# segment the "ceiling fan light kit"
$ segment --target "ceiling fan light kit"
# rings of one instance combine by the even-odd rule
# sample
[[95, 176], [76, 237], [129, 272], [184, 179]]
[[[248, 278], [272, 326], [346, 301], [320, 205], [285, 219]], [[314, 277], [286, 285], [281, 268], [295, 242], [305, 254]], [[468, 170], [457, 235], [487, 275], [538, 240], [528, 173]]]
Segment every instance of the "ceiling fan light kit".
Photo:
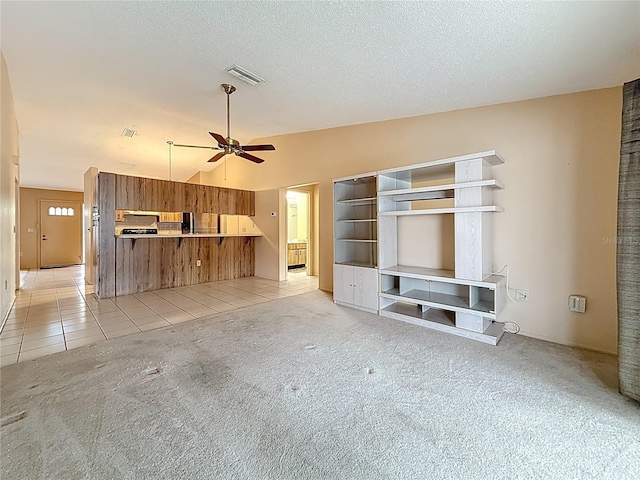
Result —
[[227, 136], [225, 137], [217, 133], [208, 132], [217, 142], [217, 147], [212, 147], [192, 145], [176, 144], [172, 143], [172, 145], [178, 147], [203, 148], [217, 150], [223, 150], [207, 161], [209, 162], [215, 162], [232, 153], [243, 158], [258, 164], [264, 162], [264, 160], [248, 153], [250, 151], [271, 151], [276, 150], [274, 146], [269, 144], [259, 145], [242, 145], [235, 139], [230, 136], [230, 95], [237, 89], [233, 85], [227, 84], [221, 84], [221, 87], [227, 96]]

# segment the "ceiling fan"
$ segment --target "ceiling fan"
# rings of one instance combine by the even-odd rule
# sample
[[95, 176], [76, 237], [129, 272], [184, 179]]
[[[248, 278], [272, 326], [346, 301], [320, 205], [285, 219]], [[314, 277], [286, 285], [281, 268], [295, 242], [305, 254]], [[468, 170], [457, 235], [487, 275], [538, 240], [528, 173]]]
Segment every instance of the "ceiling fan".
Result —
[[178, 144], [172, 143], [172, 145], [178, 147], [201, 148], [216, 150], [223, 150], [207, 161], [210, 162], [215, 162], [227, 155], [233, 153], [238, 156], [256, 163], [263, 163], [264, 160], [246, 152], [255, 151], [271, 151], [276, 150], [274, 146], [269, 144], [261, 145], [242, 145], [230, 136], [230, 130], [229, 97], [236, 89], [233, 85], [227, 84], [220, 84], [227, 96], [227, 136], [225, 137], [216, 133], [208, 132], [218, 143], [217, 147]]

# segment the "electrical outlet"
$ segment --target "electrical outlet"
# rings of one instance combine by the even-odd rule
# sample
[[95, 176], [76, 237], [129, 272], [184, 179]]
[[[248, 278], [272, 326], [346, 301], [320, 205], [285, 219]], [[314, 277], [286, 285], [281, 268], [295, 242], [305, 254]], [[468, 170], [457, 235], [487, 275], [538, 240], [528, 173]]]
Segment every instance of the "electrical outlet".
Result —
[[515, 300], [519, 301], [528, 302], [530, 297], [528, 291], [518, 289], [516, 292]]
[[201, 266], [201, 260], [198, 259], [196, 263], [196, 266], [199, 267]]

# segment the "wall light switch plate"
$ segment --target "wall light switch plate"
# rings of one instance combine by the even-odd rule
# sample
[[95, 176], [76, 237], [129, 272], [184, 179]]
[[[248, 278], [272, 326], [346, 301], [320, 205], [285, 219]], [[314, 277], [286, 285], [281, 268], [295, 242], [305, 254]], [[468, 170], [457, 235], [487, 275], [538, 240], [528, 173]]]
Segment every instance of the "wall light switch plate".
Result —
[[202, 266], [201, 265], [201, 260], [197, 260], [196, 265], [198, 267]]

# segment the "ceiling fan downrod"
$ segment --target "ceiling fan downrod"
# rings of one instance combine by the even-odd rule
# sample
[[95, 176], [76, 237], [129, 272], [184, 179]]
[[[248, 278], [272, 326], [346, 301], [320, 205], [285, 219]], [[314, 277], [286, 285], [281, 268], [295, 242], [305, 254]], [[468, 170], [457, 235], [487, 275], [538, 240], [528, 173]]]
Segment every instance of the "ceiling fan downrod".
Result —
[[226, 112], [227, 110], [227, 139], [228, 141], [232, 140], [230, 136], [230, 95], [237, 89], [233, 85], [227, 84], [221, 84], [221, 87], [225, 92], [227, 96], [227, 101], [226, 103], [227, 107]]

